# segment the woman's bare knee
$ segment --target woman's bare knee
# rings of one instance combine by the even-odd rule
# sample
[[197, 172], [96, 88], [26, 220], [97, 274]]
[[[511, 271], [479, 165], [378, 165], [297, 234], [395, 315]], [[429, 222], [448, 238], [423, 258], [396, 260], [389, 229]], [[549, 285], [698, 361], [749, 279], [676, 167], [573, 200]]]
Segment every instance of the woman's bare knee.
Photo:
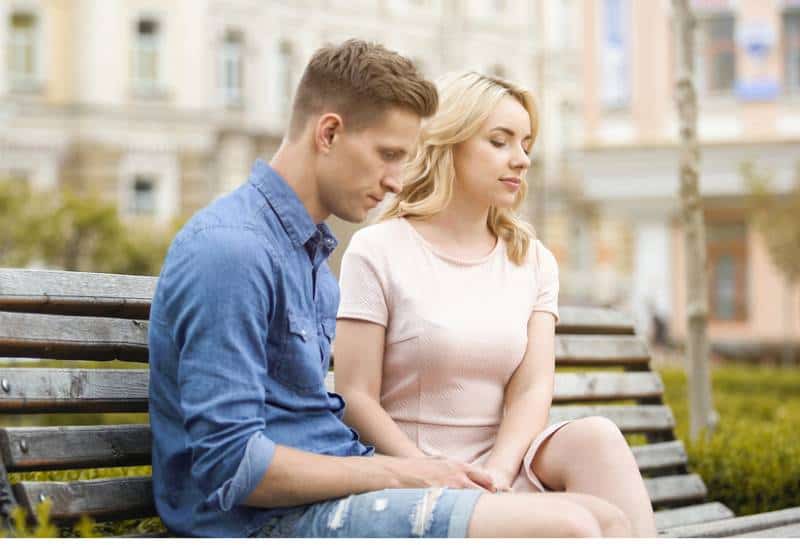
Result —
[[610, 509], [604, 514], [603, 518], [599, 520], [602, 532], [604, 537], [631, 537], [633, 533], [632, 523], [624, 512], [616, 506], [609, 504]]

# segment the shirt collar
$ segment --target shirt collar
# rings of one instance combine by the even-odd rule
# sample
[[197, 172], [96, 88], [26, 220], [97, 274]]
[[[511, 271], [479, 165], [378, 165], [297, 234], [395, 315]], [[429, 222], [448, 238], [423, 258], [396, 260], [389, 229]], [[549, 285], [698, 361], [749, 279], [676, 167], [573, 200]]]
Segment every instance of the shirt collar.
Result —
[[280, 174], [275, 171], [270, 165], [261, 159], [257, 159], [253, 167], [248, 181], [259, 189], [272, 207], [293, 243], [299, 247], [303, 247], [310, 239], [318, 237], [318, 241], [328, 254], [334, 250], [338, 242], [329, 227], [324, 223], [315, 225], [307, 210], [294, 191]]

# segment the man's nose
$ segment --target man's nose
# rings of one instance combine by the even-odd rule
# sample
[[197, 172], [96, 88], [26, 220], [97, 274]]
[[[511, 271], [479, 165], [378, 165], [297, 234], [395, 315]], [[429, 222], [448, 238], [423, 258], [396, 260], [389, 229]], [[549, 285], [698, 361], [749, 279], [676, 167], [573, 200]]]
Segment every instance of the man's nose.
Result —
[[381, 183], [382, 187], [388, 191], [397, 194], [402, 190], [402, 184], [399, 180], [399, 177], [392, 175], [387, 175], [383, 177]]

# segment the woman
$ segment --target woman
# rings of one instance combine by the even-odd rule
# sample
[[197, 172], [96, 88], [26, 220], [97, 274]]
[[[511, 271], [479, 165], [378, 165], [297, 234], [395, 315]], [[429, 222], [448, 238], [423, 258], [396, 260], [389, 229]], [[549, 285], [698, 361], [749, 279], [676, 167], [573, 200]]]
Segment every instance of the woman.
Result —
[[633, 536], [655, 536], [652, 508], [632, 453], [615, 424], [598, 416], [547, 425], [554, 383], [554, 335], [557, 318], [558, 270], [554, 256], [534, 237], [532, 228], [515, 214], [527, 191], [526, 174], [537, 129], [537, 115], [532, 94], [504, 80], [469, 72], [440, 82], [440, 110], [424, 124], [401, 191], [384, 209], [379, 222], [356, 233], [342, 261], [341, 298], [337, 328], [335, 380], [337, 389], [348, 401], [345, 421], [379, 452], [399, 456], [443, 456], [480, 465], [492, 475], [496, 490], [519, 492], [566, 491], [565, 498], [588, 509], [602, 522], [615, 508], [627, 515]]

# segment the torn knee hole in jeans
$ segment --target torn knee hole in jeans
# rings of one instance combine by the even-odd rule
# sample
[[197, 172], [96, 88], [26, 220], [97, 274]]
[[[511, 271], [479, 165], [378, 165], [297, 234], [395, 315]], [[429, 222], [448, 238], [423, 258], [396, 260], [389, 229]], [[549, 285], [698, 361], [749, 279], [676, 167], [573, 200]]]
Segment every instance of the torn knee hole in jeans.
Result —
[[433, 488], [426, 491], [422, 498], [420, 499], [410, 517], [412, 536], [421, 537], [430, 529], [433, 519], [433, 513], [436, 505], [443, 492], [443, 488]]
[[332, 530], [340, 529], [344, 524], [349, 511], [349, 507], [352, 497], [350, 496], [339, 501], [329, 517], [328, 524], [328, 528]]

